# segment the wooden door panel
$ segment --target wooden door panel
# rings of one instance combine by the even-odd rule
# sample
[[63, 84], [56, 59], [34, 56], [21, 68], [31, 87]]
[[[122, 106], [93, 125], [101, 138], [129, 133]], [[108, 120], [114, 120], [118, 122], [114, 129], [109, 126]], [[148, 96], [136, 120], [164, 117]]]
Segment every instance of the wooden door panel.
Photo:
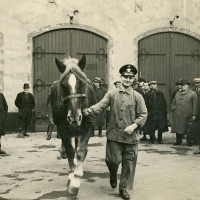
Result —
[[[107, 40], [95, 34], [91, 33], [87, 31], [76, 29], [61, 29], [47, 32], [38, 36], [33, 39], [34, 53], [33, 51], [34, 59], [34, 93], [36, 105], [35, 110], [35, 131], [47, 131], [48, 119], [47, 115], [48, 113], [48, 109], [46, 104], [47, 98], [51, 88], [51, 86], [54, 81], [59, 79], [60, 73], [57, 68], [55, 64], [55, 58], [62, 60], [67, 57], [68, 54], [71, 57], [81, 59], [82, 54], [77, 54], [81, 52], [90, 53], [96, 53], [99, 48], [104, 48], [106, 53], [107, 47]], [[89, 79], [93, 80], [97, 76], [103, 78], [106, 82], [106, 84], [108, 80], [107, 75], [107, 66], [106, 59], [102, 61], [97, 58], [96, 55], [92, 55], [88, 54], [86, 57], [87, 63], [86, 67], [85, 72]]]

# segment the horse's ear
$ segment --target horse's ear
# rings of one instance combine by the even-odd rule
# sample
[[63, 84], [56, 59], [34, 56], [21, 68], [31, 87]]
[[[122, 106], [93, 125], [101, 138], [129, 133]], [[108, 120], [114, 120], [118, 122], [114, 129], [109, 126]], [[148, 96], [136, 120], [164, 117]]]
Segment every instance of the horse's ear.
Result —
[[58, 70], [62, 73], [65, 71], [66, 67], [65, 65], [56, 58], [55, 59], [55, 60]]
[[84, 70], [86, 63], [86, 57], [84, 53], [81, 59], [78, 64], [78, 65], [82, 71]]

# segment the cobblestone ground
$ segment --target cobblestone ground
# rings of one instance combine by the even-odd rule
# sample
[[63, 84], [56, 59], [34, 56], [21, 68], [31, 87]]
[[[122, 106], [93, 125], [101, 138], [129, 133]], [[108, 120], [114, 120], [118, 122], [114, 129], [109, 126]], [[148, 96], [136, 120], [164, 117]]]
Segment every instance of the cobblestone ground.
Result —
[[[31, 133], [30, 137], [22, 138], [17, 138], [17, 134], [8, 134], [2, 138], [2, 149], [6, 151], [7, 155], [0, 155], [0, 200], [48, 200], [52, 199], [59, 200], [68, 200], [66, 182], [67, 184], [68, 166], [67, 160], [61, 159], [59, 154], [60, 140], [56, 138], [56, 133], [53, 133], [53, 138], [47, 142], [45, 133]], [[170, 133], [163, 133], [164, 145], [157, 144], [149, 145], [148, 141], [139, 143], [139, 154], [133, 191], [129, 191], [131, 199], [140, 200], [198, 200], [200, 197], [199, 185], [200, 155], [193, 155], [193, 151], [197, 149], [197, 145], [188, 148], [184, 139], [182, 146], [175, 147], [171, 144], [175, 141], [175, 135]], [[104, 137], [100, 138], [96, 136], [91, 138], [89, 142], [89, 149], [87, 157], [84, 164], [84, 175], [77, 199], [84, 200], [113, 200], [121, 199], [118, 194], [118, 189], [112, 189], [109, 184], [109, 174], [104, 161], [106, 139], [104, 131]]]

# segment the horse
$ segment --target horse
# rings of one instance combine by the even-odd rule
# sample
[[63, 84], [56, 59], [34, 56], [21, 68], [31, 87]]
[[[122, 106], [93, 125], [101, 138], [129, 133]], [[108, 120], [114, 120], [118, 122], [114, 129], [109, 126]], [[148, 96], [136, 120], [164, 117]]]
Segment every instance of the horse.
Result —
[[[86, 63], [86, 58], [84, 54], [79, 62], [74, 58], [67, 58], [60, 62], [57, 58], [54, 59], [58, 69], [61, 73], [60, 77], [57, 83], [52, 87], [50, 103], [51, 103], [52, 109], [53, 120], [56, 125], [64, 147], [66, 155], [68, 159], [69, 168], [69, 172], [67, 186], [67, 191], [70, 196], [77, 196], [81, 184], [81, 180], [83, 176], [83, 162], [86, 157], [88, 149], [88, 143], [92, 130], [92, 122], [91, 118], [82, 115], [82, 110], [91, 106], [96, 103], [95, 94], [91, 81], [87, 77], [83, 71], [85, 67]], [[73, 147], [72, 142], [72, 138], [75, 138], [75, 148]], [[76, 158], [76, 165], [75, 162], [75, 156]]]

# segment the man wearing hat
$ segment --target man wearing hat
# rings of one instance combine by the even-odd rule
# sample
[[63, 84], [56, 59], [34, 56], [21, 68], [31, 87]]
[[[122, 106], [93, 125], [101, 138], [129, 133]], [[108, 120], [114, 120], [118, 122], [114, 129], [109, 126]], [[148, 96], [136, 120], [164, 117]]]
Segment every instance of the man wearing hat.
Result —
[[[103, 89], [100, 84], [101, 84], [101, 79], [100, 77], [96, 77], [93, 81], [94, 85], [94, 87], [96, 94], [95, 92], [96, 96], [96, 100], [97, 102], [101, 101], [106, 93], [106, 90]], [[104, 110], [103, 112], [99, 113], [96, 117], [95, 125], [98, 126], [99, 136], [99, 137], [103, 137], [102, 132], [102, 126], [104, 125], [105, 115], [106, 115]], [[94, 136], [94, 128], [93, 131], [93, 135], [91, 136]]]
[[194, 152], [194, 154], [200, 154], [200, 78], [194, 78], [194, 82], [195, 86], [194, 91], [196, 92], [198, 100], [198, 113], [196, 121], [196, 126], [195, 135], [195, 139], [194, 137], [195, 144], [198, 144], [199, 145], [199, 149]]
[[84, 110], [83, 113], [85, 115], [93, 115], [101, 112], [110, 106], [109, 125], [107, 129], [107, 133], [106, 156], [105, 160], [107, 165], [110, 172], [110, 184], [112, 188], [117, 188], [117, 173], [119, 164], [122, 163], [121, 176], [119, 186], [119, 192], [120, 196], [124, 199], [130, 199], [130, 196], [126, 190], [129, 189], [133, 189], [133, 184], [138, 152], [139, 130], [144, 124], [146, 120], [147, 116], [147, 111], [143, 97], [137, 92], [133, 90], [131, 86], [133, 82], [134, 78], [137, 73], [137, 69], [131, 64], [128, 64], [121, 67], [119, 71], [121, 75], [121, 86], [112, 90], [107, 92], [103, 99], [98, 103], [89, 108]]
[[21, 133], [25, 136], [30, 136], [27, 133], [27, 129], [30, 124], [32, 115], [32, 110], [34, 109], [35, 105], [35, 103], [34, 98], [32, 94], [28, 92], [29, 90], [29, 84], [27, 83], [25, 83], [23, 88], [24, 90], [23, 92], [19, 93], [18, 94], [15, 101], [15, 104], [19, 111], [20, 129], [20, 133]]
[[155, 140], [155, 131], [158, 130], [158, 142], [159, 144], [163, 144], [162, 137], [162, 133], [168, 131], [167, 114], [167, 105], [163, 92], [157, 89], [157, 81], [151, 81], [149, 82], [150, 92], [147, 94], [145, 98], [146, 105], [148, 109], [148, 118], [144, 128], [146, 132], [148, 132], [150, 136], [150, 140], [149, 144], [154, 144]]
[[181, 80], [183, 79], [179, 79], [175, 84], [177, 87], [177, 89], [172, 93], [171, 102], [171, 104], [173, 100], [177, 93], [177, 92], [181, 91]]
[[114, 82], [115, 87], [118, 88], [120, 87], [121, 83], [120, 81], [115, 81], [117, 82]]
[[144, 93], [143, 86], [146, 81], [144, 78], [139, 78], [138, 81], [138, 86], [139, 87], [135, 88], [135, 91], [139, 92], [144, 98]]
[[8, 110], [8, 106], [5, 98], [3, 94], [4, 93], [0, 93], [0, 154], [6, 154], [6, 152], [1, 149], [1, 136], [5, 135], [4, 125], [5, 123], [5, 119], [7, 115]]
[[[191, 120], [195, 121], [198, 113], [198, 103], [197, 94], [193, 91], [189, 89], [189, 84], [190, 84], [186, 79], [182, 79], [180, 85], [181, 83], [181, 91], [178, 92], [172, 102], [171, 108], [172, 114], [171, 131], [172, 133], [176, 133], [176, 142], [172, 145], [181, 145], [182, 141], [182, 135], [186, 133], [187, 136], [186, 129], [190, 120], [191, 123]], [[187, 145], [191, 147], [191, 141], [188, 140], [189, 138], [187, 137]]]

